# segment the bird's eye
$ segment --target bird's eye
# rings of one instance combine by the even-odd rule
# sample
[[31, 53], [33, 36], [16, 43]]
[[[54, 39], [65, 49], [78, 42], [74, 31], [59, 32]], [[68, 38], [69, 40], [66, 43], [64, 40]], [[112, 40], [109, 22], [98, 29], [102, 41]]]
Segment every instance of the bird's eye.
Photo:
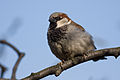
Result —
[[62, 19], [62, 17], [56, 17], [55, 19], [58, 21]]

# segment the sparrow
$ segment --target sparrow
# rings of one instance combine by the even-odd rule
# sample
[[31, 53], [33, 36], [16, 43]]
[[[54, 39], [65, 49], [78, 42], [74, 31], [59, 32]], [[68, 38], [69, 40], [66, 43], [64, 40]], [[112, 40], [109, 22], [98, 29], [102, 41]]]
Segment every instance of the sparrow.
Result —
[[53, 54], [62, 61], [66, 61], [71, 59], [79, 55], [80, 56], [82, 56], [89, 51], [95, 50], [96, 48], [94, 44], [94, 42], [91, 35], [80, 25], [71, 20], [67, 15], [67, 14], [60, 12], [55, 12], [51, 14], [49, 18], [49, 22], [50, 22], [47, 34], [48, 44]]

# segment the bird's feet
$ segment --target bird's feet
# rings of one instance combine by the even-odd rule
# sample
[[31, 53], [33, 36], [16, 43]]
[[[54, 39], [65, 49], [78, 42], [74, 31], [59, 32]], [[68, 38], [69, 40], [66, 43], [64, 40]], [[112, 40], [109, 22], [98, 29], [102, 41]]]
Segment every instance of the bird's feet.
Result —
[[64, 65], [62, 64], [66, 61], [62, 60], [63, 61], [57, 64], [60, 65]]

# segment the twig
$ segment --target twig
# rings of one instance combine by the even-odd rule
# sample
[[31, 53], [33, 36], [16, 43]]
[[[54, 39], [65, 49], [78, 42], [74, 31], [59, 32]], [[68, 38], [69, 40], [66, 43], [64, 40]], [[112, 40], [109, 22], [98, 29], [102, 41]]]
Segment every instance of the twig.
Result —
[[21, 60], [25, 54], [21, 52], [15, 47], [11, 44], [4, 40], [0, 40], [0, 43], [5, 44], [12, 48], [17, 54], [19, 57], [16, 62], [13, 68], [12, 77], [11, 75], [11, 80], [16, 80], [16, 72], [19, 64]]
[[95, 58], [99, 57], [114, 56], [116, 59], [120, 54], [120, 47], [115, 47], [117, 48], [113, 48], [103, 49], [95, 51], [91, 51], [87, 53], [89, 55], [79, 56], [74, 58], [74, 60], [70, 60], [66, 61], [62, 64], [61, 65], [59, 64], [49, 67], [43, 70], [36, 73], [31, 73], [31, 75], [27, 77], [22, 79], [23, 80], [37, 80], [45, 77], [49, 75], [53, 75], [58, 76], [65, 70], [70, 68], [76, 65], [87, 61], [92, 60]]
[[14, 80], [16, 79], [16, 72], [19, 64], [21, 60], [24, 56], [26, 54], [22, 53], [21, 54], [17, 60], [13, 68], [12, 75], [11, 79]]
[[1, 73], [0, 78], [3, 78], [3, 76], [7, 68], [1, 64], [0, 63]]
[[0, 78], [0, 80], [9, 80], [11, 79], [4, 78]]

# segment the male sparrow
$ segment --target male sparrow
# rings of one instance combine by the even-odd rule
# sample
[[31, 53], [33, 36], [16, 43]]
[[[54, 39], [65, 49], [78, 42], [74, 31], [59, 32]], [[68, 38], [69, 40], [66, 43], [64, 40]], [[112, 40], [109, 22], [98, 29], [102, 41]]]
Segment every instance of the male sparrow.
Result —
[[51, 14], [49, 18], [49, 22], [50, 22], [49, 28], [47, 33], [48, 43], [53, 54], [58, 58], [63, 61], [65, 61], [73, 58], [78, 55], [82, 55], [81, 56], [86, 53], [87, 53], [87, 51], [95, 50], [96, 48], [92, 39], [92, 36], [88, 33], [86, 31], [82, 26], [76, 23], [70, 19], [67, 15], [67, 14], [59, 12], [54, 12], [56, 13]]

